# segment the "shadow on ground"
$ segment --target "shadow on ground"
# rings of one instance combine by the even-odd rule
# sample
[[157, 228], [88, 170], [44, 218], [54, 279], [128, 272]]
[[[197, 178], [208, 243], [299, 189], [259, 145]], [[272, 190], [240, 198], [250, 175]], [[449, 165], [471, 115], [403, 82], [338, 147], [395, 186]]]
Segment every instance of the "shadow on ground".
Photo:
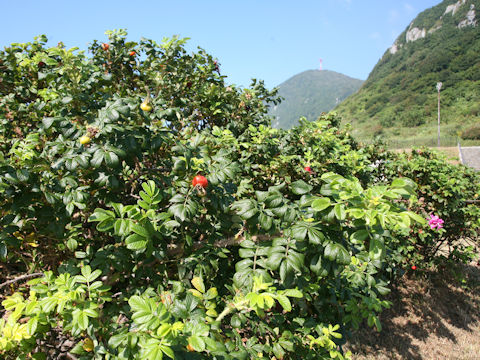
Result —
[[[441, 273], [426, 273], [419, 271], [409, 273], [390, 294], [389, 298], [393, 303], [392, 307], [381, 314], [382, 332], [378, 333], [367, 327], [359, 329], [348, 342], [347, 347], [354, 355], [354, 359], [408, 359], [414, 360], [437, 359], [480, 359], [480, 342], [478, 338], [480, 326], [480, 268], [477, 264], [458, 267], [454, 273], [450, 270], [446, 270]], [[469, 349], [462, 349], [465, 345]]]

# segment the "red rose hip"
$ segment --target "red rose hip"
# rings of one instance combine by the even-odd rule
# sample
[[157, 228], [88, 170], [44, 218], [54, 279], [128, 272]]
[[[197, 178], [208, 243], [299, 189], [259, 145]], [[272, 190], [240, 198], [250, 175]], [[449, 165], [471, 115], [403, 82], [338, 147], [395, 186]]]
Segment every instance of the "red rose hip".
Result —
[[418, 268], [414, 265], [412, 265], [411, 268], [412, 270], [416, 270]]
[[306, 166], [305, 168], [304, 166], [304, 170], [310, 173], [312, 173], [312, 170], [310, 166]]
[[199, 186], [203, 188], [205, 188], [208, 186], [208, 182], [207, 178], [201, 175], [196, 175], [192, 181], [192, 184], [194, 187], [198, 185]]

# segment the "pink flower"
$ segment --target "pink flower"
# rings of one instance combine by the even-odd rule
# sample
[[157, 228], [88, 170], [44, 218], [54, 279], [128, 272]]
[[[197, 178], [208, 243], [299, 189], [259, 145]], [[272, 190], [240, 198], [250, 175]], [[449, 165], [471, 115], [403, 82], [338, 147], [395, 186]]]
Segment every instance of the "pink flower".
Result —
[[436, 228], [441, 229], [443, 226], [444, 221], [436, 215], [430, 214], [430, 217], [429, 224], [432, 230]]

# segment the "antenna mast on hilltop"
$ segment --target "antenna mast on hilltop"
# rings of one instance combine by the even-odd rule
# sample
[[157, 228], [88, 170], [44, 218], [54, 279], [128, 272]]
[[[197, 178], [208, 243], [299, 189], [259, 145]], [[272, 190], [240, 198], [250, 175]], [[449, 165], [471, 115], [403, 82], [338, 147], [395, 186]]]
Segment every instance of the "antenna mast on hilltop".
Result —
[[319, 66], [319, 70], [322, 71], [323, 69], [323, 59], [320, 58], [319, 61], [320, 65]]

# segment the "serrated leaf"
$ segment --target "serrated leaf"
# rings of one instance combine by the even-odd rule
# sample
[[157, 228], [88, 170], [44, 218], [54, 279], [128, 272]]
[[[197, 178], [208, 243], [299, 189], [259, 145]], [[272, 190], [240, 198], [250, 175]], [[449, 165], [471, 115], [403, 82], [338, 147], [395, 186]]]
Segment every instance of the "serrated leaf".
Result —
[[150, 237], [149, 234], [148, 230], [146, 228], [139, 224], [132, 224], [131, 226], [131, 230], [136, 234], [142, 237], [147, 239]]
[[296, 195], [302, 195], [310, 192], [313, 188], [312, 186], [306, 183], [302, 180], [298, 180], [294, 182], [290, 185], [290, 187], [291, 191]]
[[126, 243], [128, 249], [133, 250], [140, 250], [145, 249], [148, 242], [146, 238], [136, 234], [131, 234], [125, 239], [125, 243]]
[[311, 227], [313, 228], [308, 228], [307, 232], [309, 240], [310, 243], [315, 244], [317, 245], [322, 244], [325, 239], [325, 235], [318, 229]]

